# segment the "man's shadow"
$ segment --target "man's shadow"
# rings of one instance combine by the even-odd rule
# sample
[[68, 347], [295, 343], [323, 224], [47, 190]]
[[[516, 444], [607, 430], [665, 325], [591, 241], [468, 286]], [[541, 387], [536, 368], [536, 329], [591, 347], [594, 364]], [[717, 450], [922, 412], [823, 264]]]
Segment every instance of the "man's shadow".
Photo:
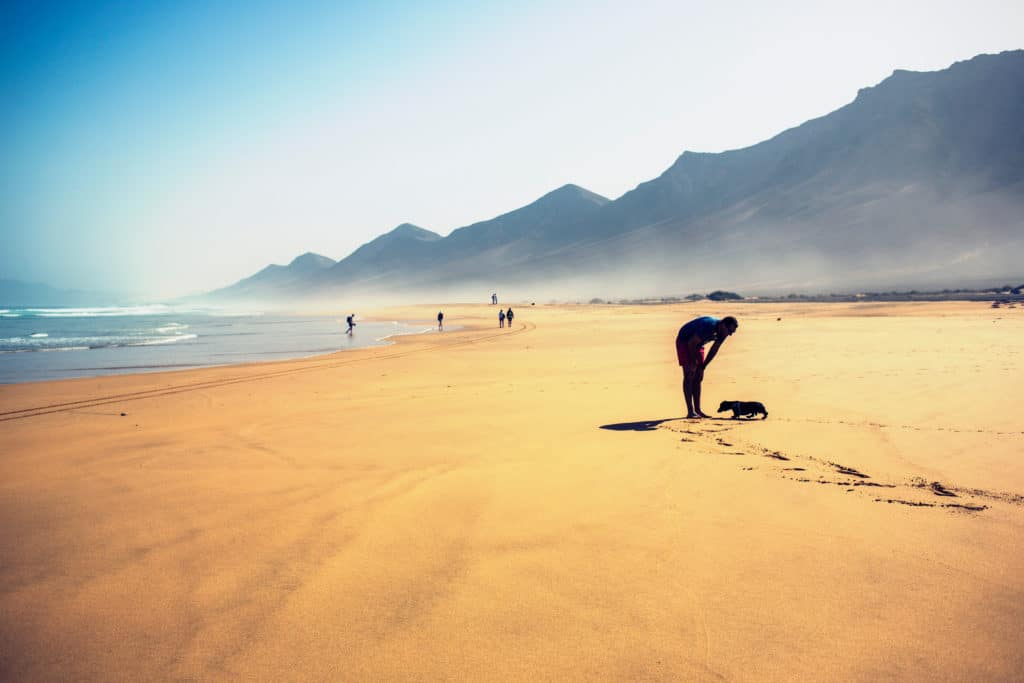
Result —
[[670, 421], [679, 420], [684, 418], [663, 418], [665, 419], [648, 420], [633, 422], [607, 424], [600, 427], [602, 429], [617, 431], [653, 431], [661, 424]]
[[[658, 426], [666, 422], [675, 421], [687, 421], [686, 417], [677, 417], [660, 419], [601, 425], [601, 429], [617, 431], [634, 431], [643, 432], [656, 430]], [[693, 420], [693, 422], [701, 422], [706, 421], [727, 419], [713, 416], [702, 420]]]

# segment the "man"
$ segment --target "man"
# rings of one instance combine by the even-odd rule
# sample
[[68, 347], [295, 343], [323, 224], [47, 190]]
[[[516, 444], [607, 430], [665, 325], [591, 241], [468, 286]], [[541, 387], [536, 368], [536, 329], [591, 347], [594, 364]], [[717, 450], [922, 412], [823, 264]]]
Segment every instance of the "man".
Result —
[[[737, 319], [731, 316], [720, 319], [709, 316], [704, 316], [690, 321], [680, 328], [676, 340], [676, 348], [678, 361], [683, 370], [683, 391], [688, 413], [687, 418], [695, 419], [711, 417], [701, 411], [701, 387], [705, 368], [715, 357], [727, 337], [735, 333], [738, 327]], [[703, 346], [710, 341], [714, 342], [705, 359]]]
[[444, 315], [442, 311], [439, 311], [437, 315], [438, 327], [439, 331], [443, 329], [443, 321]]

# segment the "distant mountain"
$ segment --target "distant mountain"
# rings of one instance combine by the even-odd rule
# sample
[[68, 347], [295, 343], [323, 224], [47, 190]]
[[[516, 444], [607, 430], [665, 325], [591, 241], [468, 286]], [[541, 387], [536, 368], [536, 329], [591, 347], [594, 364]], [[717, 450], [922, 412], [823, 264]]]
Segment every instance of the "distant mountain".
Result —
[[464, 276], [490, 271], [500, 272], [508, 261], [516, 261], [533, 254], [548, 253], [551, 247], [580, 239], [576, 231], [609, 200], [575, 185], [565, 185], [543, 196], [530, 204], [494, 218], [454, 230], [447, 238], [409, 223], [401, 224], [389, 232], [360, 247], [346, 258], [314, 273], [293, 273], [288, 277], [276, 275], [281, 266], [269, 266], [255, 275], [209, 295], [214, 298], [250, 298], [265, 301], [292, 299], [297, 295], [335, 296], [348, 291], [379, 293], [459, 281]]
[[340, 261], [317, 278], [317, 287], [330, 289], [332, 284], [341, 282], [347, 285], [370, 289], [388, 285], [387, 278], [393, 272], [399, 272], [417, 266], [432, 246], [443, 239], [440, 235], [409, 223], [403, 223], [387, 233], [360, 247], [348, 257]]
[[118, 303], [119, 297], [112, 293], [59, 289], [40, 283], [33, 283], [16, 280], [0, 279], [0, 308], [27, 307], [56, 307], [101, 306]]
[[286, 268], [296, 273], [303, 272], [313, 272], [332, 267], [335, 263], [335, 261], [327, 257], [317, 254], [311, 252], [307, 252], [295, 258]]
[[232, 285], [209, 293], [208, 297], [219, 299], [278, 298], [279, 294], [298, 288], [315, 277], [317, 272], [329, 270], [336, 262], [328, 257], [308, 252], [295, 258], [286, 266], [274, 264], [269, 265], [255, 274]]
[[574, 242], [586, 236], [582, 229], [610, 200], [573, 184], [567, 184], [543, 196], [531, 204], [494, 218], [454, 230], [445, 240], [444, 247], [449, 258], [455, 259], [473, 256], [493, 250], [513, 246], [528, 249], [530, 253], [543, 252], [552, 246]]
[[[980, 56], [936, 73], [898, 71], [877, 86], [861, 90], [851, 104], [749, 148], [717, 154], [684, 153], [665, 173], [613, 202], [590, 227], [595, 240], [576, 249], [581, 259], [605, 264], [645, 257], [652, 271], [683, 273], [688, 268], [736, 283], [817, 281], [822, 286], [841, 287], [845, 284], [939, 282], [1020, 273], [1020, 258], [1024, 251], [1024, 83], [1024, 51]], [[741, 264], [746, 278], [726, 271]]]
[[816, 291], [871, 287], [962, 285], [1020, 277], [1024, 245], [1024, 50], [994, 55], [982, 55], [937, 72], [897, 71], [875, 87], [862, 89], [851, 104], [753, 146], [721, 153], [684, 152], [666, 172], [612, 202], [575, 185], [566, 185], [515, 211], [458, 229], [445, 237], [406, 224], [366, 245], [332, 266], [284, 283], [261, 281], [265, 293], [365, 293], [427, 296], [434, 292], [474, 295], [499, 287], [554, 297], [597, 294], [687, 293], [723, 287], [748, 292]]

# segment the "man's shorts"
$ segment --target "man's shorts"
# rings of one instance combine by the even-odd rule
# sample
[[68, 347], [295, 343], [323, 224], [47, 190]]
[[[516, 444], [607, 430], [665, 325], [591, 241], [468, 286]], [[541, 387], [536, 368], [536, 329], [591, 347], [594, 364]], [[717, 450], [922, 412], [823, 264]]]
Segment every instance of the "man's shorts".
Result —
[[699, 347], [695, 355], [690, 352], [685, 341], [677, 340], [676, 345], [677, 356], [679, 364], [686, 370], [694, 370], [703, 367], [704, 355], [704, 350], [703, 346]]

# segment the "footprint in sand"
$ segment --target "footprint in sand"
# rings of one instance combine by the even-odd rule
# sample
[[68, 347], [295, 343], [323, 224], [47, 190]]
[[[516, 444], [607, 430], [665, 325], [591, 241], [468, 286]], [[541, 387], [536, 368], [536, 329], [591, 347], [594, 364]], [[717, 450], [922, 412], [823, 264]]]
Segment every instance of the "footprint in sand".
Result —
[[961, 510], [973, 512], [982, 511], [988, 509], [988, 505], [977, 505], [954, 503], [948, 503], [942, 504], [900, 499], [884, 499], [876, 498], [874, 502], [884, 502], [890, 504], [897, 504], [914, 507], [945, 508], [955, 510]]
[[[823, 468], [852, 479], [836, 480], [820, 473], [811, 477], [781, 475], [784, 479], [805, 483], [815, 483], [840, 487], [847, 493], [855, 493], [860, 486], [865, 493], [869, 489], [897, 489], [904, 487], [926, 489], [936, 496], [951, 498], [960, 498], [957, 492], [1002, 500], [1020, 505], [1024, 503], [1024, 497], [1017, 494], [1000, 494], [979, 490], [950, 488], [937, 481], [930, 482], [921, 478], [914, 478], [910, 482], [899, 484], [870, 481], [871, 476], [851, 467], [813, 456], [804, 455], [797, 458], [815, 464], [814, 469]], [[921, 508], [942, 508], [967, 512], [976, 512], [987, 510], [989, 506], [983, 504], [963, 503], [944, 503], [898, 498], [872, 498], [876, 502]], [[691, 429], [675, 429], [677, 433], [706, 438], [710, 437], [721, 447], [733, 447], [732, 443], [719, 436], [712, 436], [717, 432], [728, 431], [724, 429], [704, 429], [699, 431]], [[759, 448], [763, 456], [788, 463], [792, 458], [777, 450]], [[775, 471], [797, 474], [807, 472], [806, 467], [790, 466]], [[680, 442], [694, 442], [702, 439], [682, 436]], [[751, 471], [759, 468], [744, 465], [742, 471]], [[747, 455], [741, 451], [736, 451], [735, 455]]]
[[852, 468], [835, 463], [828, 463], [833, 466], [838, 473], [849, 476], [853, 476], [864, 479], [871, 477]]

